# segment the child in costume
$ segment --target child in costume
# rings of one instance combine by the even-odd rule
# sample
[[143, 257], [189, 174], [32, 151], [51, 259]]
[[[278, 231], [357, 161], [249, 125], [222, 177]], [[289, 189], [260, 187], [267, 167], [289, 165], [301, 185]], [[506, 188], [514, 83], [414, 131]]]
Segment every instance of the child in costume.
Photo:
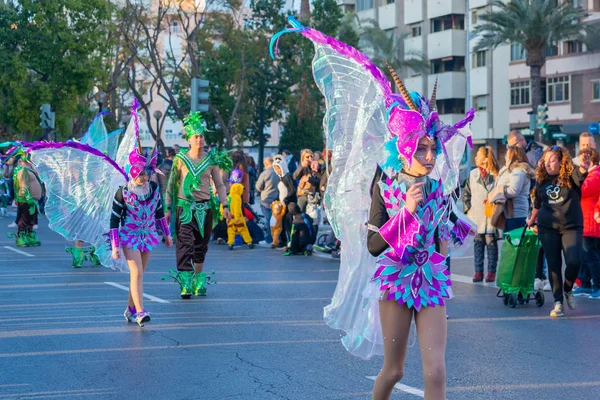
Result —
[[229, 250], [233, 250], [236, 235], [240, 235], [249, 248], [253, 249], [254, 245], [246, 224], [242, 196], [244, 191], [244, 187], [241, 182], [243, 178], [243, 172], [238, 169], [233, 169], [227, 182], [232, 184], [230, 188], [230, 193], [228, 197], [229, 205], [232, 218], [227, 223], [228, 244]]
[[286, 207], [284, 203], [279, 200], [275, 200], [271, 205], [272, 214], [271, 221], [269, 221], [273, 241], [271, 245], [272, 250], [280, 246], [280, 237], [282, 233], [283, 227], [283, 219], [286, 212]]
[[426, 399], [445, 399], [445, 365], [446, 319], [444, 303], [450, 284], [445, 262], [448, 246], [461, 246], [470, 234], [475, 233], [471, 224], [456, 208], [451, 196], [458, 184], [458, 170], [470, 133], [466, 127], [475, 113], [470, 109], [465, 119], [451, 127], [439, 121], [435, 99], [435, 85], [431, 101], [415, 92], [409, 93], [394, 72], [390, 71], [401, 94], [393, 93], [387, 77], [363, 54], [349, 46], [297, 22], [293, 17], [288, 17], [293, 27], [274, 36], [271, 43], [275, 45], [283, 33], [296, 32], [311, 40], [316, 47], [312, 73], [327, 102], [324, 123], [327, 147], [333, 150], [333, 161], [325, 194], [325, 210], [336, 235], [346, 245], [341, 259], [338, 283], [331, 304], [324, 309], [324, 319], [332, 328], [345, 330], [344, 345], [353, 355], [367, 359], [375, 355], [384, 355], [384, 363], [375, 383], [372, 399], [377, 400], [389, 399], [395, 384], [402, 378], [411, 320], [415, 318], [421, 348]]
[[[177, 271], [172, 270], [170, 273], [174, 280], [180, 284], [182, 298], [189, 298], [193, 295], [206, 295], [206, 285], [210, 278], [203, 271], [205, 258], [213, 227], [220, 219], [219, 204], [223, 206], [223, 214], [227, 220], [231, 219], [227, 201], [226, 189], [221, 176], [221, 169], [229, 171], [232, 167], [232, 162], [226, 152], [219, 152], [215, 147], [208, 152], [204, 151], [206, 127], [200, 113], [196, 112], [184, 119], [186, 135], [190, 148], [188, 152], [181, 151], [175, 156], [167, 186], [166, 207], [167, 219], [171, 218], [170, 210], [172, 205], [176, 206], [175, 224], [176, 228], [176, 247]], [[218, 193], [218, 200], [211, 189], [211, 178]]]
[[[124, 137], [118, 146], [115, 159], [109, 156], [110, 150], [104, 152], [88, 144], [72, 141], [61, 143], [50, 142], [20, 143], [30, 154], [46, 184], [48, 195], [46, 210], [50, 228], [61, 234], [68, 240], [78, 240], [89, 243], [96, 249], [95, 253], [103, 265], [122, 272], [130, 271], [130, 294], [124, 316], [128, 322], [136, 322], [141, 326], [150, 320], [150, 315], [143, 307], [143, 276], [149, 259], [150, 251], [160, 242], [159, 235], [164, 236], [166, 246], [172, 246], [172, 240], [162, 207], [159, 190], [156, 185], [148, 182], [150, 173], [156, 169], [157, 151], [143, 154], [139, 148], [138, 103], [135, 99], [131, 111], [132, 117]], [[82, 191], [88, 194], [81, 198]], [[75, 169], [83, 173], [74, 174]]]
[[17, 218], [17, 234], [10, 234], [11, 237], [15, 237], [17, 247], [32, 246], [38, 246], [41, 244], [34, 231], [34, 225], [36, 224], [38, 212], [38, 202], [43, 195], [43, 186], [38, 174], [34, 169], [27, 153], [19, 158], [17, 166], [14, 171], [14, 183], [18, 217]]
[[[273, 167], [276, 173], [280, 177], [280, 181], [278, 184], [279, 200], [286, 210], [290, 203], [296, 203], [297, 199], [297, 190], [296, 185], [288, 169], [288, 164], [282, 155], [275, 155], [274, 160]], [[284, 243], [286, 246], [289, 241], [292, 225], [292, 216], [288, 214], [283, 215], [282, 232], [280, 235], [280, 243]]]
[[292, 226], [287, 250], [281, 255], [286, 256], [299, 254], [312, 255], [313, 249], [313, 245], [315, 244], [317, 231], [316, 231], [314, 223], [311, 217], [305, 213], [303, 213], [298, 205], [294, 203], [290, 203], [288, 206], [288, 213], [292, 218]]

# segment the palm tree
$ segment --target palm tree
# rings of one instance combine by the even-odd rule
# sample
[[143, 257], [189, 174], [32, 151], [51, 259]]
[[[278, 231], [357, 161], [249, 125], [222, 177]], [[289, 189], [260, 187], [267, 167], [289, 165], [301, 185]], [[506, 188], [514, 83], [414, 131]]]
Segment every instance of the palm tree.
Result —
[[408, 32], [399, 36], [395, 35], [390, 35], [380, 28], [377, 21], [373, 20], [366, 20], [360, 25], [361, 32], [360, 37], [362, 44], [361, 48], [388, 78], [391, 82], [392, 78], [385, 63], [390, 65], [397, 71], [408, 67], [416, 72], [426, 72], [429, 68], [429, 63], [421, 54], [411, 52], [405, 53], [402, 48], [402, 41], [408, 36]]
[[[493, 10], [483, 14], [480, 18], [483, 22], [474, 29], [473, 35], [483, 35], [475, 47], [475, 51], [487, 48], [495, 48], [501, 45], [519, 44], [526, 53], [526, 65], [530, 67], [531, 87], [532, 92], [531, 99], [532, 109], [535, 113], [542, 100], [541, 83], [541, 69], [544, 65], [546, 60], [546, 50], [550, 45], [554, 45], [563, 40], [584, 40], [584, 27], [582, 20], [586, 15], [582, 9], [573, 7], [567, 2], [560, 2], [556, 0], [511, 0], [507, 3], [498, 0], [492, 2]], [[539, 136], [543, 138], [541, 131]]]

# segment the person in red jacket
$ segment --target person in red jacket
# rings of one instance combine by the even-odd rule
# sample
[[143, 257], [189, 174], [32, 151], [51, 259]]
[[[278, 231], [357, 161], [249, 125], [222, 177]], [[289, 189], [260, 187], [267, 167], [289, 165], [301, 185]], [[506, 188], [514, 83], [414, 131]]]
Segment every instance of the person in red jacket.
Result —
[[583, 214], [584, 229], [583, 234], [583, 260], [580, 270], [579, 275], [582, 285], [572, 293], [576, 296], [582, 296], [589, 297], [593, 299], [600, 299], [600, 166], [599, 168], [600, 157], [597, 151], [592, 148], [587, 148], [579, 152], [579, 157], [580, 165], [589, 172], [581, 188], [581, 203]]

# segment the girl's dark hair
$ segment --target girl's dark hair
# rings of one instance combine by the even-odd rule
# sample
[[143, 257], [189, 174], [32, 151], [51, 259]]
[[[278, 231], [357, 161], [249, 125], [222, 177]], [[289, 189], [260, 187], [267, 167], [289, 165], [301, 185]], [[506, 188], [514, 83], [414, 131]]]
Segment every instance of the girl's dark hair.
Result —
[[240, 169], [240, 170], [246, 174], [248, 173], [248, 165], [243, 151], [241, 150], [237, 150], [232, 153], [231, 152], [231, 157], [233, 164], [234, 168]]

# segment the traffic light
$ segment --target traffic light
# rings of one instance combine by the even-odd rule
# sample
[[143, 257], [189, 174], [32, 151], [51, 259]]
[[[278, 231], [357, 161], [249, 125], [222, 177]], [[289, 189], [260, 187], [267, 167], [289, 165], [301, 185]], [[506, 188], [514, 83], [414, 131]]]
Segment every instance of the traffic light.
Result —
[[44, 129], [54, 129], [55, 127], [55, 112], [51, 112], [51, 105], [49, 104], [43, 104], [40, 108], [41, 113], [40, 116], [41, 121], [40, 126]]
[[209, 94], [207, 90], [209, 86], [209, 81], [196, 78], [192, 78], [191, 97], [191, 111], [193, 112], [197, 111], [204, 112], [208, 112], [209, 108], [208, 102], [209, 98]]
[[547, 130], [548, 126], [548, 107], [545, 103], [544, 105], [539, 105], [537, 109], [537, 124], [539, 129]]

